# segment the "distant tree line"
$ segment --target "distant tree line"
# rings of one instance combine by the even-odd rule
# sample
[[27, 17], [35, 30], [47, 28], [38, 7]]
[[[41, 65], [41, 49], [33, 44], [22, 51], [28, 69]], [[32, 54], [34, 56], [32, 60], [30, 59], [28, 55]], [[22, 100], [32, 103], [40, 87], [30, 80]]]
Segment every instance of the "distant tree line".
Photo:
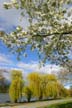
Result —
[[0, 70], [0, 93], [7, 93], [9, 89], [9, 86], [10, 82], [4, 77], [3, 73], [5, 72], [6, 73], [8, 71], [1, 69]]
[[47, 99], [50, 98], [55, 99], [57, 98], [68, 97], [72, 96], [72, 86], [70, 89], [66, 89], [60, 82], [56, 76], [57, 75], [51, 74], [46, 74], [46, 73], [44, 74], [36, 72], [29, 73], [25, 81], [24, 79], [21, 71], [17, 70], [13, 70], [12, 73], [12, 78], [11, 83], [9, 89], [9, 93], [11, 100], [11, 101], [16, 102], [20, 102], [23, 96], [26, 97], [27, 101], [30, 102], [31, 100], [31, 99], [35, 98], [37, 100]]
[[72, 87], [71, 85], [70, 89], [66, 89], [63, 85], [61, 81], [59, 80], [59, 76], [58, 78], [55, 74], [48, 74], [44, 73], [32, 72], [27, 75], [26, 80], [24, 80], [22, 73], [20, 70], [12, 70], [11, 78], [11, 82], [10, 83], [8, 82], [7, 81], [3, 76], [1, 73], [0, 78], [0, 93], [7, 93], [9, 92], [10, 97], [11, 101], [16, 102], [21, 102], [22, 97], [26, 97], [27, 101], [30, 102], [31, 100], [31, 99], [35, 98], [37, 100], [47, 99], [50, 98], [55, 99], [57, 98], [68, 97], [72, 96]]

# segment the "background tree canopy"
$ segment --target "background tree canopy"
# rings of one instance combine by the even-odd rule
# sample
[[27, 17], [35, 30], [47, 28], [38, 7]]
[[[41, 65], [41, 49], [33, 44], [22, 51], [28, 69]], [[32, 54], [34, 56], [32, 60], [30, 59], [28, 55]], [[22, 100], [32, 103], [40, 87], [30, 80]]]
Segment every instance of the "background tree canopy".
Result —
[[25, 17], [27, 18], [29, 22], [29, 26], [27, 27], [27, 31], [24, 31], [24, 29], [22, 27], [18, 26], [15, 31], [11, 32], [10, 34], [6, 34], [2, 32], [0, 33], [0, 37], [3, 41], [11, 50], [13, 52], [18, 54], [18, 58], [23, 52], [26, 57], [27, 55], [25, 51], [25, 50], [28, 45], [33, 52], [35, 49], [38, 50], [39, 59], [44, 63], [48, 60], [49, 60], [53, 63], [54, 63], [66, 66], [66, 67], [68, 66], [72, 71], [72, 62], [70, 57], [69, 56], [72, 52], [72, 23], [70, 18], [72, 17], [71, 15], [72, 9], [72, 0], [36, 0], [10, 0], [12, 1], [8, 3], [4, 3], [4, 7], [7, 9], [16, 8], [21, 10], [21, 17]]

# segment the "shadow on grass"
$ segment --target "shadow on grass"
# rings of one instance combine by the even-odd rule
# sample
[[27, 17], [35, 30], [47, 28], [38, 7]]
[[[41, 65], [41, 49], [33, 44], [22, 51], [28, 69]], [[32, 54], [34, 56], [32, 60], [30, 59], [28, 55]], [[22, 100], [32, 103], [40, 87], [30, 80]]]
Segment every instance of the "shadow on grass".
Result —
[[32, 100], [29, 102], [25, 100], [21, 102], [14, 103], [10, 101], [6, 101], [5, 103], [1, 104], [0, 105], [12, 105], [23, 104], [27, 103], [26, 104], [28, 103], [32, 103], [45, 101], [49, 101], [56, 100], [60, 100], [64, 98], [49, 98], [51, 99], [46, 99], [36, 100]]
[[57, 100], [64, 99], [62, 98], [49, 98], [51, 99], [46, 99], [36, 100], [32, 100], [29, 102], [27, 101], [19, 102], [17, 103], [32, 103], [45, 101]]

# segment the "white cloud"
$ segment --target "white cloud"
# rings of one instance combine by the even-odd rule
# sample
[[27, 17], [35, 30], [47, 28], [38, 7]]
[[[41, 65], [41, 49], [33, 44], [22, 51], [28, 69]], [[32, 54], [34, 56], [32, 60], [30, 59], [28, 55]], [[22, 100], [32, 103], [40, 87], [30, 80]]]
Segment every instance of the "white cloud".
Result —
[[21, 70], [23, 74], [24, 78], [28, 75], [29, 72], [37, 72], [48, 73], [52, 73], [50, 72], [54, 73], [60, 71], [60, 69], [62, 69], [60, 66], [52, 64], [45, 64], [45, 66], [42, 66], [40, 67], [39, 63], [34, 61], [28, 63], [20, 62], [14, 63], [9, 57], [11, 56], [8, 55], [0, 54], [0, 68], [3, 69], [4, 69], [8, 70], [9, 74], [9, 75], [4, 75], [8, 78], [10, 78], [10, 75], [11, 70]]
[[11, 64], [12, 64], [12, 63], [11, 59], [10, 61], [7, 55], [1, 54], [0, 55], [0, 63], [4, 64], [2, 63]]
[[21, 68], [26, 71], [31, 72], [42, 72], [49, 73], [53, 72], [57, 72], [62, 68], [60, 66], [52, 64], [47, 64], [44, 66], [39, 67], [39, 65], [36, 61], [36, 64], [35, 62], [27, 63], [20, 62], [16, 65], [20, 68]]

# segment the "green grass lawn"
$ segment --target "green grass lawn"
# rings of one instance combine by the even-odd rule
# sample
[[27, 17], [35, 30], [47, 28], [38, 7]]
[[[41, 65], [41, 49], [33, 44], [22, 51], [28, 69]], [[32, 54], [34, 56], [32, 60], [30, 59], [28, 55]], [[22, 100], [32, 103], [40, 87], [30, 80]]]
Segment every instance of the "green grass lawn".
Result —
[[65, 103], [60, 103], [51, 105], [47, 107], [43, 107], [46, 108], [72, 108], [72, 102], [63, 102]]

